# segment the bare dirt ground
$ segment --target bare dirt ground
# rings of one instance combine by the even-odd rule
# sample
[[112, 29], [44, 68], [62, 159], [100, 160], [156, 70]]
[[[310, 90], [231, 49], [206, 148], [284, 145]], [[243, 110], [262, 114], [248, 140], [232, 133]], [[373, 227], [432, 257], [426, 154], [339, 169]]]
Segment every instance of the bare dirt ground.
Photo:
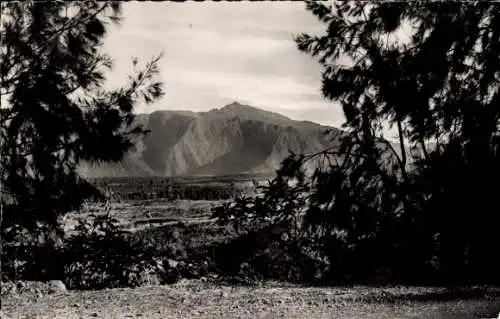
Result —
[[500, 294], [498, 289], [478, 295], [446, 296], [442, 289], [436, 288], [401, 287], [380, 289], [367, 287], [335, 288], [314, 288], [272, 283], [268, 283], [255, 286], [227, 286], [191, 280], [184, 280], [174, 285], [141, 287], [133, 289], [111, 289], [96, 291], [72, 291], [41, 295], [17, 294], [2, 296], [2, 318], [240, 318], [413, 318], [468, 318], [496, 318], [500, 310]]

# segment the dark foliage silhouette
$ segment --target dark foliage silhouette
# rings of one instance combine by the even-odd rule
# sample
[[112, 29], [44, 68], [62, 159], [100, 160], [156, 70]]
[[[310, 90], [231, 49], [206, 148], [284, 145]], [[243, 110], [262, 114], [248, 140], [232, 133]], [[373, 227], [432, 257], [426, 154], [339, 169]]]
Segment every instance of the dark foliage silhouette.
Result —
[[2, 243], [11, 242], [19, 229], [35, 230], [44, 229], [58, 231], [58, 217], [71, 210], [77, 209], [85, 199], [102, 196], [93, 186], [79, 176], [75, 170], [79, 161], [119, 161], [132, 145], [131, 139], [133, 135], [146, 133], [141, 127], [132, 127], [134, 106], [138, 103], [151, 103], [163, 94], [161, 83], [157, 81], [159, 56], [154, 58], [141, 69], [137, 65], [137, 59], [132, 61], [133, 71], [126, 86], [115, 89], [105, 89], [105, 72], [112, 68], [112, 60], [102, 49], [103, 39], [109, 24], [117, 24], [121, 19], [119, 2], [28, 2], [6, 2], [1, 4], [2, 23], [1, 28], [1, 59], [0, 64], [2, 101], [0, 127], [1, 141], [0, 160], [2, 189], [8, 189], [15, 201], [6, 201], [2, 196]]
[[130, 238], [130, 234], [121, 230], [117, 220], [108, 215], [92, 216], [87, 220], [81, 221], [75, 230], [76, 234], [68, 240], [61, 255], [64, 259], [64, 277], [68, 287], [82, 289], [98, 289], [115, 287], [136, 286], [145, 283], [144, 275], [158, 271], [152, 251], [138, 245], [134, 245]]
[[[382, 273], [393, 280], [457, 283], [484, 282], [499, 283], [497, 256], [499, 211], [500, 146], [500, 8], [497, 4], [484, 2], [452, 3], [403, 3], [335, 2], [332, 7], [317, 1], [307, 1], [307, 9], [326, 25], [326, 33], [319, 35], [301, 34], [295, 38], [300, 50], [316, 58], [323, 68], [322, 92], [325, 97], [341, 104], [345, 116], [344, 131], [339, 147], [312, 156], [321, 156], [325, 163], [304, 181], [302, 167], [311, 156], [289, 156], [270, 186], [285, 182], [295, 184], [288, 192], [304, 193], [305, 209], [301, 212], [284, 204], [280, 209], [272, 207], [271, 203], [283, 201], [289, 204], [301, 198], [281, 192], [264, 192], [263, 198], [221, 209], [219, 217], [236, 216], [238, 225], [264, 216], [271, 224], [286, 219], [301, 220], [297, 238], [308, 238], [322, 255], [328, 259], [328, 268], [323, 274], [325, 280], [370, 280]], [[388, 142], [384, 133], [386, 126], [396, 129], [399, 149]]]

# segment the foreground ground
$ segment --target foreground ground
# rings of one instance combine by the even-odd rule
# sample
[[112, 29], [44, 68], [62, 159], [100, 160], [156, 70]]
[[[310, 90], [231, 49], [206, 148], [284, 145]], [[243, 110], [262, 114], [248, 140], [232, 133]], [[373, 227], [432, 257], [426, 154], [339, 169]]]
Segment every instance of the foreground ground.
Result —
[[450, 295], [437, 288], [388, 288], [380, 289], [364, 287], [344, 288], [312, 288], [270, 283], [254, 286], [239, 286], [235, 287], [204, 283], [199, 281], [182, 281], [174, 285], [142, 287], [133, 289], [113, 289], [97, 291], [73, 291], [41, 295], [15, 294], [2, 297], [2, 318], [179, 318], [376, 318], [468, 318], [496, 318], [500, 310], [500, 297], [499, 290], [488, 290], [477, 293], [457, 293]]
[[[18, 292], [2, 296], [0, 318], [193, 318], [378, 318], [496, 318], [500, 310], [500, 289], [487, 292], [448, 294], [437, 288], [393, 288], [379, 289], [363, 287], [345, 288], [309, 288], [284, 284], [267, 283], [257, 286], [231, 286], [192, 280], [188, 281], [183, 280], [174, 285], [141, 287], [133, 289], [110, 289], [98, 291], [74, 291], [55, 293], [30, 293]], [[122, 227], [135, 233], [141, 241], [156, 245], [172, 254], [173, 248], [182, 252], [225, 239], [227, 234], [210, 222], [211, 209], [225, 200], [215, 199], [142, 200], [114, 203], [109, 213], [118, 220]], [[105, 208], [100, 205], [92, 204], [81, 212], [69, 215], [65, 224], [66, 233], [71, 233], [78, 220], [87, 218], [91, 214], [104, 214]], [[191, 226], [174, 226], [180, 222]]]

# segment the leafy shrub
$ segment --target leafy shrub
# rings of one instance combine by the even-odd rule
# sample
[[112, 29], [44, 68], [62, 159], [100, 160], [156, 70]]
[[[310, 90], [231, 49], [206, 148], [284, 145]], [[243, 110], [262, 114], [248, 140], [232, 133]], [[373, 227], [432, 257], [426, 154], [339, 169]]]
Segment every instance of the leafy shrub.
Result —
[[49, 280], [61, 278], [63, 274], [63, 269], [60, 263], [63, 252], [62, 248], [64, 244], [62, 238], [60, 230], [45, 224], [40, 224], [38, 228], [30, 231], [18, 225], [2, 228], [2, 280]]
[[108, 205], [107, 213], [103, 215], [90, 215], [86, 220], [80, 220], [75, 230], [75, 234], [64, 240], [60, 231], [38, 228], [39, 232], [31, 233], [23, 229], [4, 229], [9, 241], [3, 241], [2, 260], [2, 281], [28, 280], [35, 281], [62, 280], [68, 288], [87, 289], [98, 289], [115, 287], [134, 286], [145, 284], [162, 283], [170, 276], [173, 271], [170, 267], [164, 267], [162, 259], [157, 257], [153, 249], [133, 240], [131, 234], [121, 230], [117, 220], [111, 217]]
[[255, 197], [248, 197], [240, 196], [233, 201], [215, 208], [212, 217], [217, 218], [219, 223], [233, 226], [239, 237], [219, 246], [218, 251], [219, 269], [222, 273], [237, 274], [248, 277], [263, 278], [271, 278], [292, 281], [310, 281], [317, 280], [326, 264], [326, 260], [313, 248], [313, 242], [305, 235], [304, 220], [310, 186], [303, 171], [297, 169], [289, 179], [286, 175], [288, 170], [301, 161], [303, 157], [292, 154], [283, 164], [276, 177], [261, 188], [262, 194]]
[[126, 286], [136, 286], [143, 283], [147, 275], [156, 272], [157, 264], [149, 252], [131, 244], [128, 233], [119, 228], [117, 220], [111, 217], [109, 213], [102, 216], [90, 215], [88, 219], [80, 221], [76, 228], [76, 234], [69, 239], [65, 248], [65, 275], [67, 287], [80, 289], [89, 288], [97, 289], [104, 288]]

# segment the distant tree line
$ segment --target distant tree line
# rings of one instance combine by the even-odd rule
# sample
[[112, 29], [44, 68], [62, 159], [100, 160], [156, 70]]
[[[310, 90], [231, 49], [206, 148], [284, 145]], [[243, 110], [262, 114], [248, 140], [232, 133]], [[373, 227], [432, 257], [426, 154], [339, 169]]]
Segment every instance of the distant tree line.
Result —
[[216, 181], [199, 181], [195, 180], [192, 182], [174, 181], [170, 181], [164, 178], [120, 178], [119, 180], [115, 179], [111, 179], [113, 185], [109, 187], [110, 179], [98, 179], [93, 181], [94, 185], [99, 188], [109, 188], [113, 191], [114, 197], [118, 200], [144, 200], [153, 199], [174, 200], [178, 199], [189, 200], [224, 200], [233, 198], [246, 190], [249, 187], [236, 186], [227, 181], [218, 182]]

